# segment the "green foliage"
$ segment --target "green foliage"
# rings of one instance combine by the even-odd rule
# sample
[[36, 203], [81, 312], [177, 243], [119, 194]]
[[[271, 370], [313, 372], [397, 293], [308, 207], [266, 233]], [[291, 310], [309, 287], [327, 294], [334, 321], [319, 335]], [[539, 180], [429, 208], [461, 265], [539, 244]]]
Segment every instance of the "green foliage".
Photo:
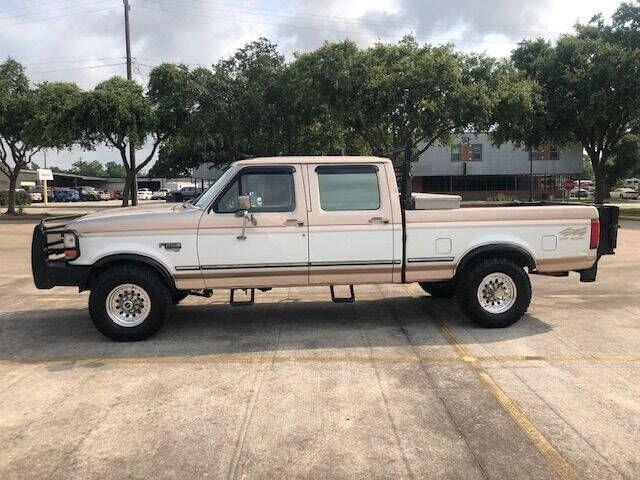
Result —
[[90, 176], [101, 177], [105, 176], [105, 169], [102, 163], [96, 160], [89, 162], [78, 160], [80, 161], [73, 162], [72, 166], [67, 172], [80, 175]]
[[609, 159], [606, 165], [606, 176], [608, 188], [615, 187], [620, 180], [633, 176], [640, 171], [640, 136], [629, 134], [622, 138], [616, 148], [615, 155]]
[[0, 171], [9, 178], [9, 186], [8, 213], [14, 213], [15, 201], [15, 191], [18, 175], [21, 170], [28, 167], [34, 155], [43, 148], [54, 148], [58, 149], [70, 147], [78, 140], [80, 130], [78, 126], [77, 112], [83, 95], [76, 85], [68, 83], [42, 83], [34, 87], [30, 87], [22, 66], [14, 60], [9, 59], [0, 65]]
[[[26, 191], [20, 190], [15, 192], [15, 206], [27, 206], [31, 204], [31, 197]], [[8, 206], [9, 196], [9, 191], [0, 191], [0, 206], [4, 207]]]
[[511, 54], [516, 71], [512, 77], [515, 81], [524, 79], [529, 85], [519, 83], [503, 95], [504, 108], [496, 109], [497, 127], [493, 134], [497, 142], [509, 139], [528, 146], [544, 143], [580, 142], [590, 158], [596, 182], [595, 202], [603, 202], [606, 191], [607, 172], [618, 168], [609, 166], [617, 162], [616, 150], [626, 133], [637, 131], [640, 117], [640, 38], [638, 30], [640, 15], [640, 5], [625, 3], [620, 6], [608, 25], [599, 15], [585, 25], [577, 25], [575, 35], [564, 35], [553, 45], [543, 40], [525, 41]]
[[108, 161], [104, 167], [106, 176], [111, 178], [124, 177], [125, 175], [125, 170], [122, 164], [112, 161]]

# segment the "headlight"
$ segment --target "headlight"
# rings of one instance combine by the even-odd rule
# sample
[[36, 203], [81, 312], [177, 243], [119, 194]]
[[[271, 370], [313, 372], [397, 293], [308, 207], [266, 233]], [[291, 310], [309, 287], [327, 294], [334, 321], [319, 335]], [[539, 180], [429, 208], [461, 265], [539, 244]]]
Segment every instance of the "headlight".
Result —
[[80, 254], [79, 243], [78, 238], [76, 233], [71, 231], [63, 232], [63, 241], [65, 258], [68, 260], [74, 260], [78, 258]]

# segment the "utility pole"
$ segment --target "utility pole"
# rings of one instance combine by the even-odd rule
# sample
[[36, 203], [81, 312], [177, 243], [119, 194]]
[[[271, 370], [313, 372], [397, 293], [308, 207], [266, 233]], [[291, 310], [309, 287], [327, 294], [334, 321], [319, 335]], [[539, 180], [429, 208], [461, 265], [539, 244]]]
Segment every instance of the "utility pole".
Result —
[[[131, 57], [129, 15], [130, 8], [129, 0], [123, 0], [124, 8], [125, 32], [126, 57], [127, 75], [127, 80], [132, 80], [132, 62]], [[135, 172], [136, 165], [135, 150], [135, 145], [130, 141], [129, 145], [130, 167], [133, 174], [130, 190], [131, 203], [134, 207], [138, 204], [137, 197], [137, 176]]]

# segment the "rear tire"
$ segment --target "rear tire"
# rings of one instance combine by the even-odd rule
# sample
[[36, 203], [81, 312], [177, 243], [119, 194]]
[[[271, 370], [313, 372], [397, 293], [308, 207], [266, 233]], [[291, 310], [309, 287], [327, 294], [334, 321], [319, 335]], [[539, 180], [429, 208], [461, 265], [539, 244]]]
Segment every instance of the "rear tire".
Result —
[[456, 296], [461, 307], [465, 314], [478, 324], [487, 328], [503, 328], [511, 325], [518, 321], [526, 312], [531, 300], [531, 286], [529, 277], [522, 267], [510, 260], [498, 258], [491, 258], [479, 262], [460, 273]]
[[136, 265], [123, 265], [111, 268], [100, 275], [93, 284], [89, 299], [89, 311], [95, 327], [107, 337], [117, 341], [137, 341], [147, 339], [161, 328], [170, 310], [172, 296], [170, 290], [160, 276], [150, 269]]
[[455, 296], [456, 292], [456, 284], [452, 279], [447, 281], [431, 282], [419, 282], [420, 287], [426, 292], [430, 294], [431, 296], [439, 298], [451, 298]]

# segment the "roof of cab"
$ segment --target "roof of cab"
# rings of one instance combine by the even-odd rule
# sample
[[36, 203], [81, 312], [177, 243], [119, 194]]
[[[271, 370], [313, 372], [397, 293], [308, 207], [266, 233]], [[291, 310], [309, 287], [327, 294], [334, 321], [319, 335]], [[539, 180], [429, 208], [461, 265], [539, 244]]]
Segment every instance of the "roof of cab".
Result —
[[278, 157], [262, 157], [240, 160], [233, 163], [240, 165], [245, 165], [284, 164], [315, 164], [319, 163], [342, 164], [367, 163], [387, 163], [391, 162], [388, 158], [369, 156], [280, 156]]

